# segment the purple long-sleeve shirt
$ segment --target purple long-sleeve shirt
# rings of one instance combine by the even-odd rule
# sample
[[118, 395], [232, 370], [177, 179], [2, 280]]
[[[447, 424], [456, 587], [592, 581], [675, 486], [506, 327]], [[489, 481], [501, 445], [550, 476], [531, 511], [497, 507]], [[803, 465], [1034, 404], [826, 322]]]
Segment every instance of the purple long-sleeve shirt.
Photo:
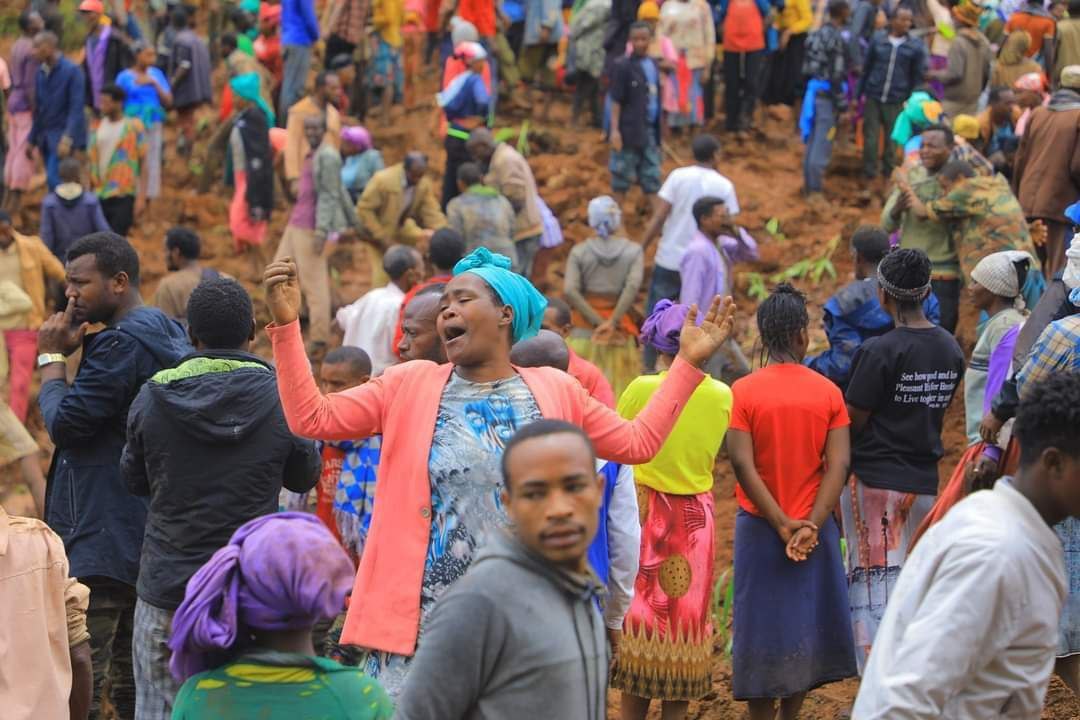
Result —
[[679, 302], [687, 305], [696, 303], [701, 311], [698, 319], [703, 319], [705, 310], [716, 295], [726, 296], [730, 294], [730, 270], [734, 263], [758, 260], [758, 247], [756, 242], [743, 228], [738, 227], [738, 238], [723, 234], [714, 243], [698, 230], [687, 247], [680, 264], [681, 288]]
[[11, 51], [11, 60], [10, 69], [12, 85], [8, 97], [8, 111], [12, 113], [32, 111], [37, 71], [39, 64], [32, 52], [33, 47], [32, 41], [23, 35], [14, 44]]

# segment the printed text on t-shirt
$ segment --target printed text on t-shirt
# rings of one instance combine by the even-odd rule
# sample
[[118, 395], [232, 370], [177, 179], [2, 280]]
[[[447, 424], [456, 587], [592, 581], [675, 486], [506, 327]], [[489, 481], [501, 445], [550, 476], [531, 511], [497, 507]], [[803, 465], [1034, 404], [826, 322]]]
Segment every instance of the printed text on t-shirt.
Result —
[[946, 370], [929, 372], [910, 372], [902, 373], [900, 380], [895, 387], [894, 402], [905, 404], [923, 404], [936, 410], [948, 406], [958, 382], [959, 375], [956, 371]]

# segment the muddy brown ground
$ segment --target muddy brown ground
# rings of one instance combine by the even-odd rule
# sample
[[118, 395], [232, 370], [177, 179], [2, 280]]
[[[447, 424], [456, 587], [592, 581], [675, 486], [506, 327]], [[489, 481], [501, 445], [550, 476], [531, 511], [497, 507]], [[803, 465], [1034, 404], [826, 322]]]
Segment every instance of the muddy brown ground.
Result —
[[[813, 350], [824, 346], [820, 309], [832, 292], [851, 279], [852, 265], [846, 242], [852, 230], [862, 223], [878, 221], [880, 200], [859, 201], [858, 153], [842, 132], [828, 181], [828, 207], [813, 212], [800, 197], [802, 149], [793, 127], [775, 122], [766, 127], [767, 133], [743, 144], [725, 140], [719, 169], [735, 183], [742, 210], [739, 220], [761, 244], [761, 262], [739, 267], [736, 280], [738, 305], [737, 336], [750, 358], [758, 357], [753, 317], [756, 301], [747, 296], [755, 272], [767, 279], [806, 258], [829, 258], [837, 277], [825, 274], [817, 281], [808, 276], [792, 281], [809, 296]], [[542, 195], [561, 220], [567, 243], [538, 257], [538, 283], [544, 291], [559, 291], [563, 264], [571, 243], [588, 238], [585, 207], [590, 198], [609, 192], [606, 148], [597, 130], [574, 130], [570, 125], [568, 97], [556, 98], [546, 124], [530, 120], [529, 158]], [[198, 195], [194, 185], [201, 168], [198, 152], [191, 162], [178, 159], [174, 150], [175, 130], [167, 131], [163, 193], [130, 236], [142, 258], [143, 296], [149, 298], [165, 271], [163, 239], [166, 228], [181, 222], [197, 229], [204, 239], [204, 262], [239, 279], [252, 292], [260, 324], [269, 319], [262, 301], [263, 293], [247, 259], [234, 256], [227, 225], [227, 207], [232, 192], [218, 183], [210, 194]], [[423, 99], [416, 108], [385, 124], [374, 118], [368, 124], [388, 164], [398, 162], [407, 150], [420, 149], [430, 154], [433, 178], [440, 179], [444, 154], [433, 130], [434, 103]], [[716, 468], [717, 574], [731, 568], [735, 509], [734, 478], [729, 463], [722, 457]], [[730, 692], [730, 663], [718, 642], [712, 693], [691, 705], [690, 718], [729, 720], [746, 717], [745, 704], [733, 702]], [[332, 262], [336, 303], [349, 303], [368, 288], [369, 267], [363, 245], [340, 247]], [[857, 680], [848, 680], [810, 692], [802, 717], [827, 720], [845, 717], [857, 691]], [[944, 439], [947, 454], [941, 465], [942, 478], [947, 477], [964, 448], [962, 400], [957, 399], [949, 410]], [[1080, 702], [1056, 679], [1051, 687], [1043, 717], [1058, 720], [1080, 718]], [[640, 241], [648, 216], [646, 201], [633, 190], [624, 205], [627, 237]], [[28, 497], [9, 469], [0, 473], [0, 494], [9, 510], [22, 513], [30, 508]], [[689, 138], [667, 138], [664, 172], [690, 162]], [[30, 198], [17, 228], [28, 233], [36, 230], [41, 192]], [[272, 253], [287, 219], [287, 210], [281, 198], [273, 219], [268, 254]], [[29, 424], [43, 448], [42, 461], [46, 467], [51, 447], [35, 406]], [[961, 343], [970, 351], [973, 320], [969, 316], [961, 326]], [[198, 147], [204, 147], [215, 121], [208, 111]], [[424, 76], [418, 98], [432, 98], [433, 76]], [[500, 118], [497, 128], [519, 128], [523, 117]], [[260, 334], [256, 351], [269, 355], [268, 341]], [[617, 699], [613, 693], [610, 717], [617, 718]], [[660, 717], [655, 707], [650, 719]], [[0, 44], [6, 56], [7, 41]]]

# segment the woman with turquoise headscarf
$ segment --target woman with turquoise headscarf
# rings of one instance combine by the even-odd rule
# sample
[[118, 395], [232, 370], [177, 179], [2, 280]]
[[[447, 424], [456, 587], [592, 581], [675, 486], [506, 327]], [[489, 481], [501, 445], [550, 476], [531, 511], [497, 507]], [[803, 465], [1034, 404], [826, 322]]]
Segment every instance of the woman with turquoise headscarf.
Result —
[[499, 503], [501, 453], [517, 429], [542, 417], [563, 419], [581, 426], [591, 438], [600, 458], [637, 465], [655, 456], [692, 393], [705, 375], [700, 369], [730, 334], [734, 311], [732, 302], [716, 298], [700, 328], [693, 323], [695, 311], [683, 327], [679, 355], [657, 393], [634, 421], [623, 420], [613, 410], [592, 398], [576, 380], [555, 368], [517, 368], [510, 363], [511, 344], [538, 333], [547, 301], [526, 278], [510, 271], [510, 259], [480, 247], [457, 264], [443, 292], [436, 324], [449, 361], [441, 366], [421, 359], [393, 366], [367, 384], [339, 393], [322, 396], [314, 381], [305, 351], [298, 316], [301, 299], [295, 264], [287, 257], [265, 269], [267, 300], [274, 322], [269, 328], [283, 409], [292, 432], [307, 438], [357, 439], [381, 432], [383, 440], [378, 479], [379, 509], [367, 540], [340, 642], [369, 649], [366, 671], [378, 679], [392, 697], [401, 692], [419, 633], [434, 602], [463, 575], [487, 537], [505, 527], [508, 519]]
[[261, 95], [259, 76], [253, 72], [233, 77], [229, 82], [234, 105], [239, 110], [229, 138], [234, 181], [234, 194], [229, 210], [229, 224], [237, 254], [248, 252], [256, 273], [266, 264], [262, 249], [273, 204], [273, 156], [269, 133], [274, 121], [274, 113]]

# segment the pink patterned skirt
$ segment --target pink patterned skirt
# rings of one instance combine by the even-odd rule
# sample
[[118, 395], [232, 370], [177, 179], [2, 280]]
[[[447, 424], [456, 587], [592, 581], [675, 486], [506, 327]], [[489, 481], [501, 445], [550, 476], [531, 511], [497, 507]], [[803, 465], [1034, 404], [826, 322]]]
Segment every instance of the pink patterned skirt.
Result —
[[248, 204], [246, 200], [246, 172], [237, 169], [234, 173], [235, 191], [229, 209], [229, 226], [234, 242], [234, 246], [237, 252], [242, 252], [246, 246], [259, 246], [264, 243], [268, 224], [265, 220], [256, 222], [251, 219]]
[[711, 491], [689, 496], [668, 494], [638, 485], [638, 498], [642, 524], [641, 555], [633, 602], [624, 622], [623, 637], [611, 685], [637, 697], [670, 700], [693, 700], [704, 696], [711, 687], [713, 632], [710, 603], [714, 577], [714, 503]]

